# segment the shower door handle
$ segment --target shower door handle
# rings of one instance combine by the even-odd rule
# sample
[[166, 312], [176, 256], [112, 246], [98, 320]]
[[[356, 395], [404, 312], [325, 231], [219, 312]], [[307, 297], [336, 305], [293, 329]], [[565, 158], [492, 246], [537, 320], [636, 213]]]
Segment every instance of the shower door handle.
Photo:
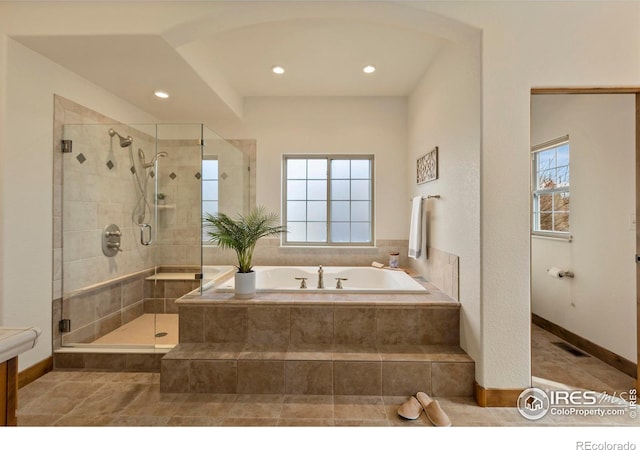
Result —
[[[151, 244], [152, 242], [152, 229], [151, 225], [147, 223], [144, 223], [140, 225], [140, 240], [141, 244], [147, 246]], [[145, 238], [145, 229], [149, 230], [148, 231], [148, 235], [146, 241]]]

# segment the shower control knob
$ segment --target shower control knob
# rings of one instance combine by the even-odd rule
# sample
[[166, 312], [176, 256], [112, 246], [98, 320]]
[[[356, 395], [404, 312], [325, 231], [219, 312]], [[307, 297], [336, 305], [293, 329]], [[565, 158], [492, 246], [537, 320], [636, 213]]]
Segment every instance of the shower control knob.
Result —
[[103, 231], [101, 242], [102, 244], [102, 251], [104, 255], [108, 257], [112, 257], [123, 251], [120, 247], [121, 245], [122, 233], [118, 226], [114, 224], [109, 224]]
[[108, 248], [116, 250], [121, 252], [123, 251], [120, 247], [120, 243], [118, 242], [111, 242], [107, 243], [107, 245]]

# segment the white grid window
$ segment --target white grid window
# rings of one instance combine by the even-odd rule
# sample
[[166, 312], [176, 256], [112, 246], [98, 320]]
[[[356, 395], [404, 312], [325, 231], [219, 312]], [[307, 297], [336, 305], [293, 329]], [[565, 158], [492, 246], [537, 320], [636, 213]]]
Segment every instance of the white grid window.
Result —
[[[205, 157], [202, 162], [202, 212], [204, 217], [208, 213], [215, 216], [219, 210], [218, 171], [218, 160], [214, 157]], [[208, 243], [209, 237], [203, 228], [203, 241]]]
[[288, 231], [285, 236], [285, 244], [336, 245], [373, 245], [373, 155], [361, 156], [338, 157], [330, 156], [284, 156], [284, 185], [283, 190], [285, 210], [283, 215]]
[[570, 229], [570, 186], [569, 143], [568, 136], [543, 144], [533, 147], [533, 228], [534, 234], [562, 236], [568, 236]]

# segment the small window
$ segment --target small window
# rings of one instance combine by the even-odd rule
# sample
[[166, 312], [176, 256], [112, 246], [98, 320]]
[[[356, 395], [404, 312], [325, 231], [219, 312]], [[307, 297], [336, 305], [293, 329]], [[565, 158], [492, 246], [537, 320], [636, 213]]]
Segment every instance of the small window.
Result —
[[570, 170], [569, 157], [570, 149], [568, 135], [561, 138], [533, 147], [533, 218], [533, 234], [548, 235], [560, 237], [569, 237], [570, 227]]
[[[202, 211], [204, 217], [208, 214], [215, 215], [219, 212], [218, 171], [218, 162], [217, 157], [205, 156], [202, 162]], [[203, 228], [203, 241], [208, 243], [209, 237]]]
[[285, 234], [285, 244], [300, 245], [373, 245], [373, 155], [344, 157], [332, 156], [284, 156], [284, 184], [283, 188], [284, 220], [289, 232]]

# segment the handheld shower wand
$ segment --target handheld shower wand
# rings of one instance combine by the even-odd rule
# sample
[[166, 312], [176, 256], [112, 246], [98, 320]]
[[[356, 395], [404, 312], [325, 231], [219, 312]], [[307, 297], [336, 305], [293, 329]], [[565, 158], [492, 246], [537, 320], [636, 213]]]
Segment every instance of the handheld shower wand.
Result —
[[158, 158], [168, 156], [168, 153], [164, 151], [159, 152], [155, 155], [152, 157], [151, 161], [147, 163], [145, 155], [142, 149], [140, 147], [138, 150], [138, 156], [143, 168], [150, 168], [154, 166]]

